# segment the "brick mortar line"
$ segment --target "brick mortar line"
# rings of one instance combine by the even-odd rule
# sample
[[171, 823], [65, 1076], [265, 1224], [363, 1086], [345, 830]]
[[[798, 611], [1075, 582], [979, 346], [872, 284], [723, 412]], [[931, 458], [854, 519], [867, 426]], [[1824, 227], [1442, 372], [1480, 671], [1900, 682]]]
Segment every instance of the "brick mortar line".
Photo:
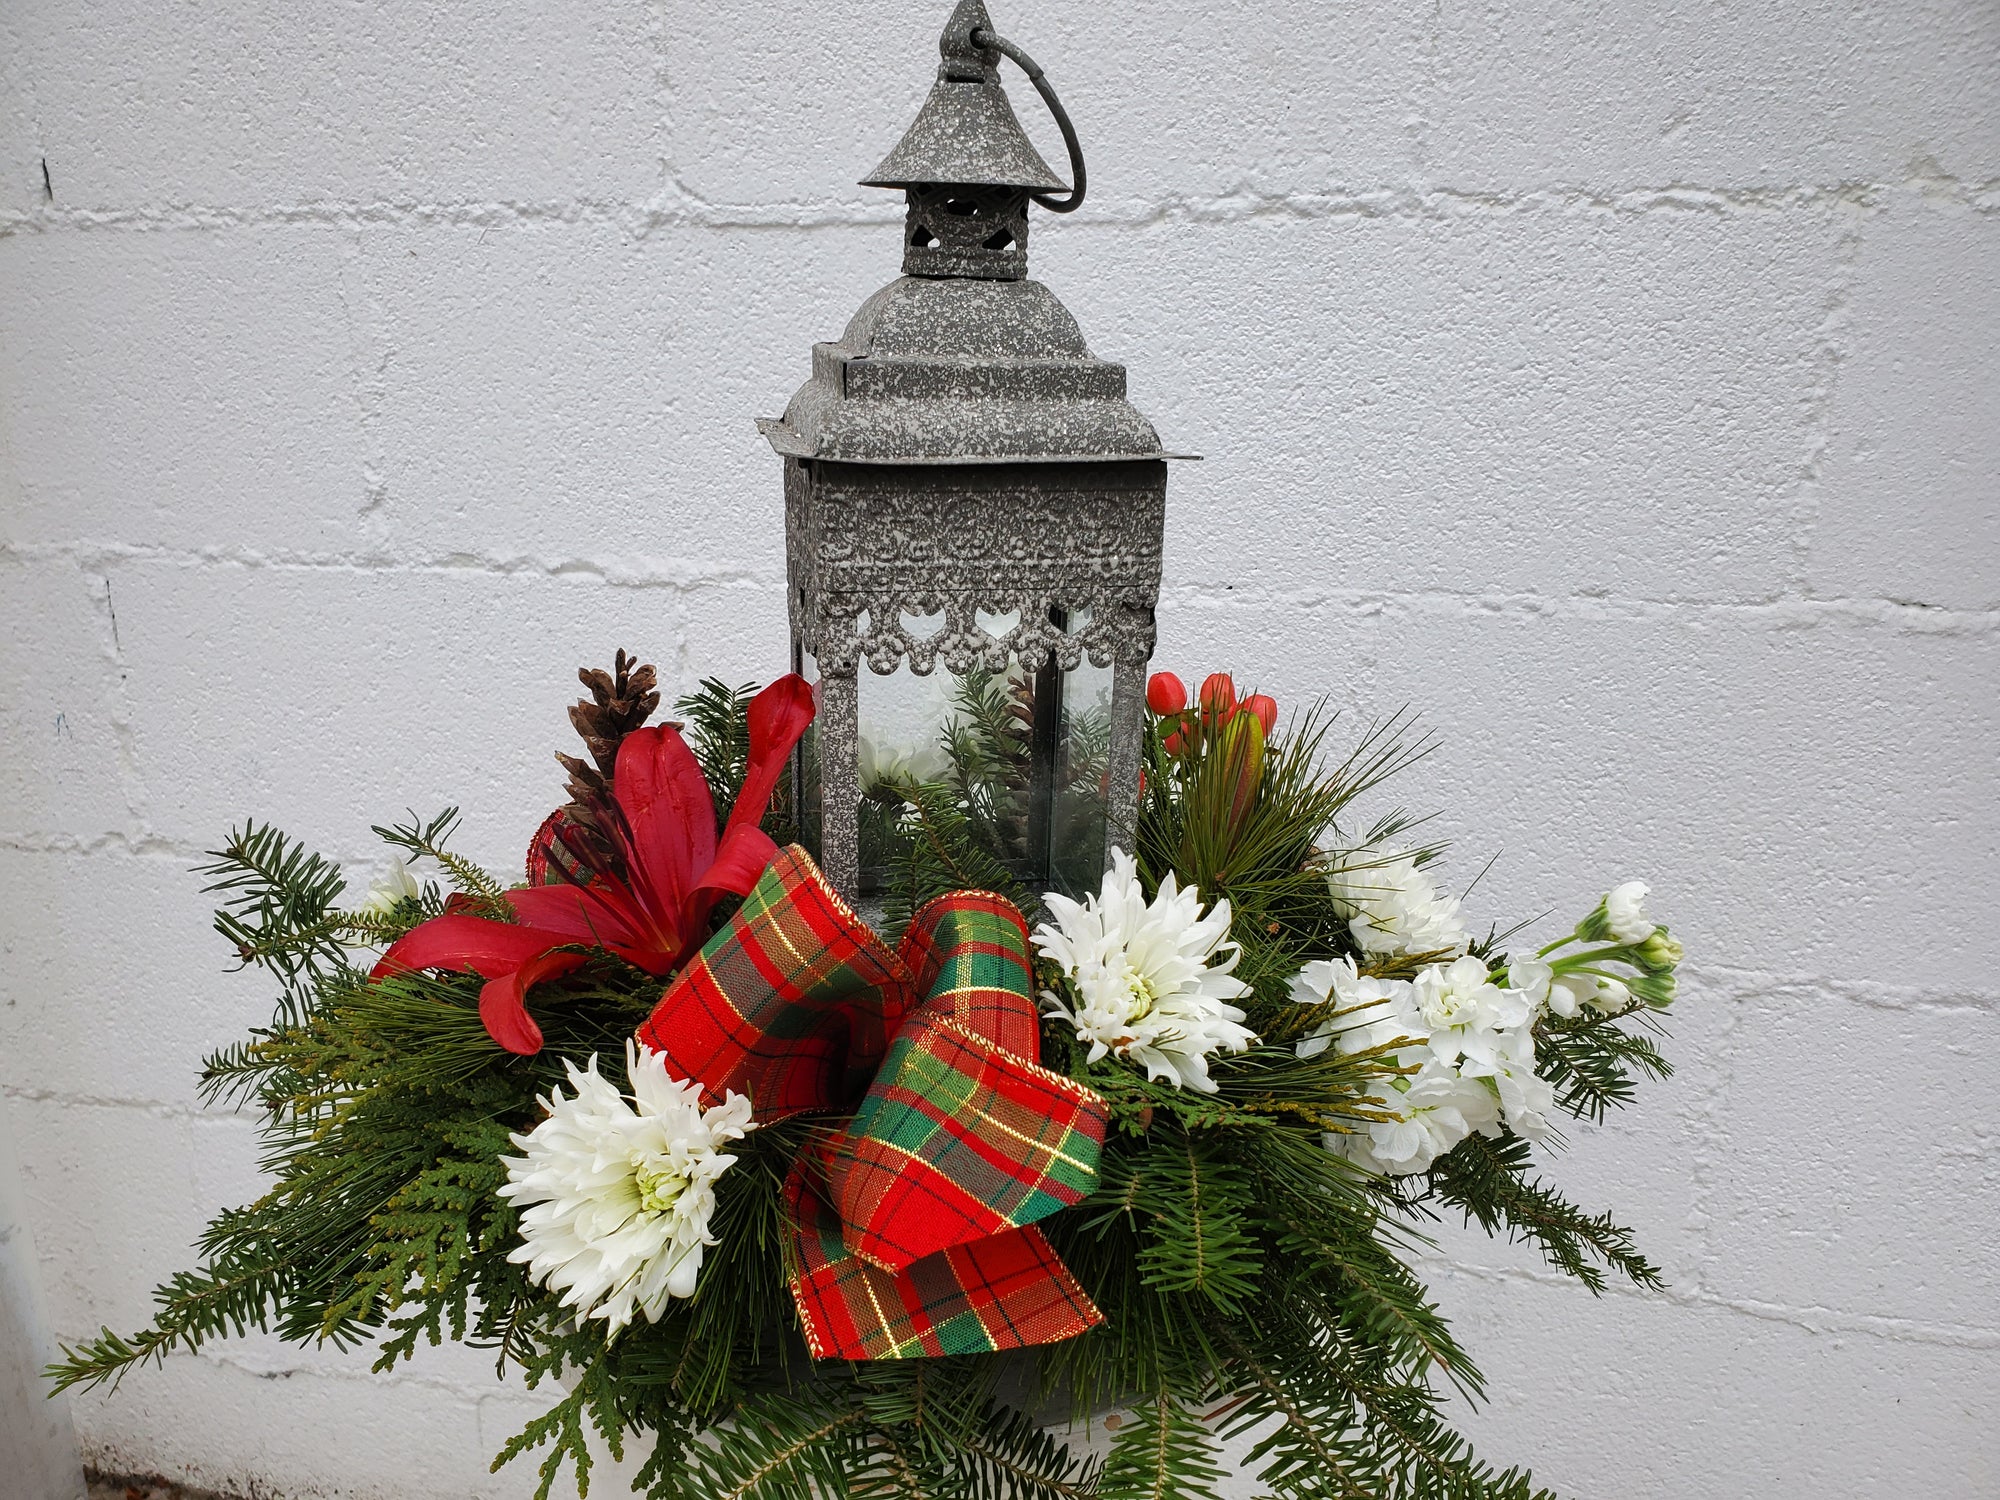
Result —
[[[1447, 604], [1507, 615], [1562, 614], [1631, 619], [1682, 617], [1695, 614], [1762, 616], [1779, 625], [1803, 626], [1832, 620], [1917, 627], [1926, 632], [1976, 634], [2000, 630], [2000, 607], [1943, 607], [1893, 597], [1778, 595], [1745, 599], [1681, 599], [1593, 593], [1552, 594], [1438, 589], [1401, 591], [1375, 588], [1254, 588], [1171, 580], [1162, 588], [1162, 604], [1201, 606], [1258, 605], [1297, 609], [1328, 607], [1363, 611]], [[474, 575], [493, 579], [523, 577], [582, 581], [618, 588], [669, 590], [688, 594], [727, 589], [783, 590], [783, 574], [777, 570], [695, 566], [670, 571], [624, 568], [594, 560], [456, 555], [429, 558], [363, 554], [263, 553], [237, 549], [187, 549], [124, 544], [0, 543], [0, 559], [30, 564], [61, 561], [99, 578], [115, 566], [153, 563], [172, 567], [340, 573], [374, 576]]]
[[[1798, 1306], [1749, 1298], [1727, 1297], [1707, 1291], [1669, 1287], [1663, 1292], [1612, 1285], [1605, 1294], [1638, 1301], [1661, 1299], [1683, 1308], [1723, 1311], [1764, 1321], [1784, 1323], [1812, 1332], [1863, 1335], [1897, 1343], [1979, 1350], [2000, 1349], [2000, 1329], [1844, 1311], [1817, 1305]], [[1440, 1259], [1455, 1272], [1493, 1284], [1511, 1283], [1570, 1288], [1580, 1285], [1572, 1279], [1547, 1269], [1484, 1266], [1453, 1259]]]
[[1241, 604], [1299, 610], [1326, 607], [1365, 612], [1453, 604], [1500, 616], [1521, 617], [1540, 614], [1623, 620], [1668, 620], [1698, 615], [1733, 615], [1763, 619], [1779, 627], [1808, 626], [1825, 622], [1880, 623], [1919, 628], [1925, 633], [1976, 634], [2000, 632], [2000, 608], [1949, 608], [1891, 598], [1776, 596], [1754, 599], [1663, 599], [1596, 593], [1548, 594], [1438, 590], [1404, 591], [1360, 589], [1249, 590], [1207, 584], [1169, 584], [1162, 591], [1162, 603], [1199, 607]]
[[1872, 1009], [1954, 1011], [2000, 1009], [2000, 990], [1952, 989], [1900, 985], [1795, 972], [1789, 974], [1722, 965], [1684, 965], [1680, 974], [1693, 983], [1727, 993], [1733, 1000], [1831, 996]]
[[[1426, 220], [1550, 213], [1640, 216], [1655, 213], [1764, 214], [1842, 206], [1872, 211], [1891, 195], [1911, 195], [1921, 204], [2000, 214], [2000, 178], [1972, 182], [1941, 175], [1915, 175], [1902, 180], [1761, 186], [1718, 186], [1676, 183], [1596, 189], [1569, 186], [1487, 190], [1402, 186], [1319, 193], [1164, 194], [1150, 199], [1098, 200], [1080, 223], [1113, 228], [1143, 228], [1167, 222], [1231, 223], [1276, 217], [1306, 221], [1345, 217]], [[732, 204], [707, 202], [683, 189], [672, 188], [650, 203], [581, 198], [548, 200], [328, 200], [232, 206], [187, 203], [92, 209], [50, 205], [0, 216], [0, 237], [63, 230], [154, 230], [279, 227], [295, 225], [495, 227], [512, 223], [595, 224], [619, 227], [638, 238], [663, 228], [762, 229], [821, 229], [884, 225], [899, 221], [900, 206], [836, 200]]]

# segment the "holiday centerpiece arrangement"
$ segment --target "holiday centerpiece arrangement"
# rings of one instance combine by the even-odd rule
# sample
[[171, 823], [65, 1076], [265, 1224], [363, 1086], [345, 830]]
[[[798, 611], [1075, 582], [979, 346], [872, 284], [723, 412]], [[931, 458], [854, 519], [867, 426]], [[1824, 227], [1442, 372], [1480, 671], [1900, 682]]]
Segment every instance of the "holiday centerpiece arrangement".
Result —
[[[210, 865], [221, 935], [281, 988], [273, 1023], [208, 1060], [205, 1095], [260, 1111], [271, 1191], [209, 1225], [199, 1266], [164, 1283], [154, 1324], [66, 1349], [55, 1383], [88, 1384], [252, 1328], [304, 1344], [376, 1340], [383, 1371], [449, 1337], [562, 1392], [495, 1462], [542, 1448], [541, 1494], [569, 1467], [587, 1489], [592, 1438], [644, 1458], [636, 1483], [653, 1500], [793, 1500], [797, 1497], [1208, 1497], [1220, 1475], [1217, 1439], [1251, 1433], [1250, 1466], [1277, 1496], [1530, 1496], [1531, 1481], [1477, 1460], [1439, 1414], [1449, 1391], [1479, 1392], [1479, 1372], [1431, 1304], [1412, 1258], [1443, 1214], [1525, 1239], [1586, 1285], [1658, 1279], [1614, 1220], [1576, 1208], [1538, 1177], [1535, 1155], [1668, 1070], [1653, 1042], [1681, 952], [1633, 882], [1616, 886], [1554, 942], [1471, 925], [1402, 817], [1357, 823], [1369, 794], [1430, 747], [1393, 720], [1333, 755], [1334, 722], [1208, 676], [1194, 697], [1169, 673], [1151, 677], [1134, 841], [1081, 899], [1022, 885], [979, 774], [1008, 760], [1019, 720], [954, 716], [921, 777], [899, 756], [869, 782], [871, 801], [896, 804], [878, 926], [861, 919], [798, 844], [799, 743], [815, 714], [815, 689], [793, 675], [755, 692], [707, 682], [658, 725], [655, 673], [621, 656], [571, 712], [588, 757], [566, 757], [569, 800], [534, 833], [520, 882], [499, 880], [447, 847], [457, 813], [380, 827], [390, 870], [355, 904], [337, 867], [268, 826], [244, 826]], [[1102, 1457], [1071, 1447], [1069, 1423], [1113, 1433]]]
[[[163, 1285], [153, 1326], [67, 1349], [56, 1383], [86, 1384], [253, 1327], [304, 1344], [374, 1340], [384, 1370], [447, 1338], [492, 1350], [498, 1367], [562, 1389], [499, 1458], [542, 1452], [541, 1494], [568, 1469], [587, 1487], [593, 1441], [634, 1456], [650, 1500], [1209, 1500], [1229, 1437], [1281, 1497], [1517, 1497], [1535, 1493], [1526, 1475], [1477, 1460], [1440, 1413], [1481, 1381], [1414, 1269], [1427, 1226], [1448, 1214], [1524, 1240], [1589, 1287], [1658, 1277], [1613, 1219], [1574, 1207], [1539, 1177], [1535, 1155], [1668, 1070], [1653, 1041], [1681, 955], [1635, 882], [1615, 886], [1554, 942], [1468, 922], [1407, 818], [1363, 815], [1371, 793], [1430, 747], [1398, 717], [1335, 749], [1337, 725], [1210, 674], [1195, 691], [1151, 665], [1172, 455], [1052, 291], [1027, 277], [1031, 204], [1067, 214], [1086, 191], [1081, 146], [1042, 68], [994, 29], [982, 0], [958, 0], [939, 42], [939, 76], [915, 122], [866, 182], [904, 192], [903, 274], [866, 300], [765, 435], [783, 467], [791, 674], [756, 692], [706, 681], [658, 725], [655, 674], [620, 655], [571, 713], [588, 757], [565, 757], [569, 800], [533, 833], [520, 882], [494, 877], [448, 847], [457, 812], [377, 828], [397, 862], [357, 905], [336, 866], [268, 826], [246, 825], [214, 857], [220, 933], [282, 989], [273, 1024], [209, 1059], [206, 1096], [260, 1110], [271, 1191], [208, 1227], [200, 1265]], [[998, 81], [1003, 57], [1026, 71], [1065, 139], [1068, 183], [1039, 155]]]

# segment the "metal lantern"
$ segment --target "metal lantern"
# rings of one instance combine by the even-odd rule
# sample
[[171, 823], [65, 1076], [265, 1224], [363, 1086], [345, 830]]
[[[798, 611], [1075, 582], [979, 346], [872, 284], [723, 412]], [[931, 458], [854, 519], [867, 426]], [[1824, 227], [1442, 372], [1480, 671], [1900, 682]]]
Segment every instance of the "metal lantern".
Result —
[[[956, 714], [998, 713], [1016, 756], [995, 780], [1009, 805], [983, 809], [1009, 840], [1003, 853], [1026, 879], [1059, 887], [1093, 883], [1111, 844], [1130, 845], [1138, 801], [1146, 666], [1154, 645], [1168, 458], [1153, 427], [1127, 402], [1125, 368], [1093, 357], [1070, 314], [1046, 287], [1026, 277], [1030, 202], [1066, 213], [1081, 203], [1086, 179], [1074, 132], [1039, 67], [995, 32], [981, 0], [962, 0], [943, 32], [938, 80], [909, 131], [863, 184], [906, 192], [903, 275], [866, 300], [838, 341], [814, 346], [811, 376], [781, 417], [758, 424], [784, 462], [790, 616], [796, 666], [819, 675], [820, 706], [813, 755], [819, 791], [819, 859], [832, 882], [852, 899], [870, 885], [881, 850], [863, 847], [861, 808], [872, 777], [894, 773], [922, 780], [940, 743], [969, 730]], [[1021, 65], [1054, 112], [1069, 148], [1074, 186], [1066, 187], [1027, 138], [998, 79], [1003, 54]]]

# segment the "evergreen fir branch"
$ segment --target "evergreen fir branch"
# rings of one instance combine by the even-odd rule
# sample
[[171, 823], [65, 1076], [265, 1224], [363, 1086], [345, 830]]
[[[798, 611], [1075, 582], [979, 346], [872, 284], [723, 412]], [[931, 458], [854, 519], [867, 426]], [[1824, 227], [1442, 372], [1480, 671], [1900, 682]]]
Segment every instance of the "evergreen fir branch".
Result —
[[1235, 1357], [1239, 1385], [1233, 1407], [1218, 1432], [1225, 1439], [1275, 1418], [1277, 1427], [1253, 1447], [1247, 1457], [1258, 1479], [1283, 1497], [1327, 1496], [1343, 1500], [1382, 1500], [1375, 1467], [1355, 1452], [1350, 1433], [1357, 1416], [1344, 1389], [1329, 1399], [1299, 1392], [1276, 1361], [1267, 1361], [1231, 1329], [1221, 1335]]
[[871, 1424], [865, 1430], [862, 1462], [848, 1478], [849, 1489], [855, 1500], [959, 1500], [945, 1466], [939, 1460], [933, 1446], [922, 1441], [922, 1430]]
[[1536, 1027], [1536, 1071], [1556, 1088], [1558, 1105], [1578, 1118], [1600, 1123], [1609, 1108], [1626, 1105], [1636, 1093], [1638, 1075], [1661, 1081], [1672, 1075], [1673, 1067], [1650, 1038], [1625, 1030], [1619, 1023], [1632, 1015], [1654, 1030], [1660, 1029], [1657, 1013], [1643, 1008], [1618, 1017], [1589, 1012], [1567, 1019], [1546, 1016]]
[[1254, 1345], [1235, 1331], [1223, 1330], [1236, 1362], [1237, 1387], [1219, 1430], [1229, 1437], [1271, 1421], [1275, 1425], [1249, 1452], [1261, 1481], [1286, 1500], [1331, 1497], [1341, 1500], [1553, 1500], [1516, 1471], [1497, 1472], [1476, 1458], [1465, 1441], [1443, 1422], [1436, 1396], [1417, 1380], [1371, 1377], [1353, 1359], [1341, 1334], [1299, 1322], [1291, 1309], [1271, 1304], [1265, 1314], [1267, 1334]]
[[712, 794], [720, 831], [747, 775], [750, 747], [748, 719], [749, 703], [759, 690], [755, 683], [732, 687], [715, 678], [703, 678], [696, 690], [676, 700], [675, 712], [687, 720], [687, 740]]
[[1015, 673], [996, 673], [980, 669], [956, 678], [951, 695], [952, 718], [945, 725], [940, 740], [950, 768], [945, 783], [955, 794], [956, 807], [976, 845], [995, 861], [1018, 861], [1026, 855], [1027, 803], [1031, 773], [1035, 684], [1032, 677]]
[[1188, 1411], [1172, 1392], [1162, 1389], [1134, 1407], [1113, 1442], [1098, 1489], [1098, 1500], [1207, 1500], [1224, 1475], [1216, 1459], [1212, 1435], [1204, 1422]]
[[891, 890], [884, 907], [892, 940], [908, 924], [917, 909], [930, 900], [955, 890], [978, 889], [994, 891], [1013, 901], [1031, 923], [1040, 919], [1041, 905], [976, 833], [957, 793], [947, 786], [912, 784], [901, 790], [908, 808], [900, 826], [905, 839], [892, 868]]
[[1423, 1283], [1395, 1252], [1428, 1243], [1406, 1224], [1387, 1218], [1377, 1181], [1325, 1148], [1315, 1130], [1283, 1129], [1230, 1140], [1238, 1158], [1253, 1178], [1254, 1228], [1294, 1290], [1288, 1295], [1329, 1324], [1346, 1330], [1377, 1364], [1421, 1376], [1435, 1368], [1467, 1395], [1478, 1395], [1482, 1378], [1429, 1299]]
[[964, 1456], [954, 1471], [954, 1499], [973, 1500], [1097, 1500], [1101, 1494], [1096, 1461], [1073, 1458], [1068, 1447], [1016, 1409], [989, 1403], [981, 1422], [958, 1438]]
[[337, 930], [328, 921], [331, 906], [346, 886], [338, 867], [274, 827], [250, 822], [232, 833], [222, 849], [209, 852], [212, 863], [196, 868], [212, 882], [202, 889], [225, 896], [213, 925], [237, 952], [241, 966], [259, 964], [291, 986], [311, 979], [343, 956]]
[[1084, 1227], [1103, 1223], [1108, 1216], [1123, 1216], [1132, 1224], [1139, 1241], [1137, 1266], [1143, 1285], [1160, 1292], [1192, 1294], [1228, 1313], [1255, 1291], [1264, 1255], [1246, 1227], [1251, 1210], [1251, 1180], [1210, 1141], [1162, 1123], [1157, 1144], [1108, 1149], [1101, 1163], [1099, 1187], [1085, 1211]]
[[504, 887], [481, 867], [446, 848], [446, 842], [459, 823], [459, 810], [453, 806], [426, 822], [412, 813], [408, 823], [386, 826], [374, 825], [372, 831], [386, 843], [405, 852], [413, 859], [430, 858], [443, 869], [455, 889], [474, 903], [474, 914], [493, 920], [514, 921], [513, 911], [504, 898]]
[[1553, 1189], [1527, 1176], [1532, 1164], [1528, 1143], [1510, 1133], [1494, 1141], [1474, 1134], [1437, 1160], [1429, 1174], [1429, 1185], [1441, 1200], [1463, 1211], [1467, 1222], [1476, 1222], [1491, 1235], [1506, 1227], [1512, 1239], [1533, 1241], [1553, 1267], [1580, 1280], [1595, 1293], [1603, 1292], [1607, 1278], [1592, 1256], [1644, 1288], [1659, 1289], [1665, 1285], [1658, 1269], [1634, 1248], [1632, 1231], [1616, 1224], [1609, 1214], [1591, 1216], [1567, 1202]]
[[773, 1392], [749, 1399], [708, 1435], [712, 1441], [689, 1448], [681, 1493], [692, 1500], [823, 1500], [850, 1494], [847, 1477], [859, 1452], [858, 1436], [866, 1418], [861, 1410], [831, 1398], [830, 1393], [809, 1391], [798, 1396]]
[[147, 1364], [161, 1364], [171, 1352], [195, 1350], [212, 1339], [268, 1330], [272, 1306], [283, 1294], [291, 1266], [249, 1246], [230, 1257], [211, 1258], [200, 1270], [176, 1273], [153, 1294], [161, 1311], [148, 1329], [127, 1338], [104, 1326], [96, 1337], [74, 1345], [60, 1345], [61, 1357], [44, 1371], [55, 1392], [93, 1388], [108, 1382], [115, 1390], [130, 1369]]

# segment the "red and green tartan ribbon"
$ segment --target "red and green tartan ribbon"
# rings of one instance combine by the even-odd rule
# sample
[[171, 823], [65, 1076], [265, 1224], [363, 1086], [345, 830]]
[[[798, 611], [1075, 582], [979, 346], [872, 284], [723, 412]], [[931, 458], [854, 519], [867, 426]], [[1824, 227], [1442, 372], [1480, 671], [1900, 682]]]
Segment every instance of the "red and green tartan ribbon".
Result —
[[781, 852], [739, 910], [676, 979], [637, 1035], [679, 1076], [697, 1080], [713, 1102], [731, 1090], [748, 1095], [762, 1123], [805, 1111], [852, 1112], [815, 1161], [796, 1164], [786, 1187], [796, 1226], [794, 1298], [815, 1356], [872, 1359], [993, 1351], [1068, 1339], [1103, 1319], [1033, 1223], [1084, 1198], [1094, 1187], [1107, 1116], [1105, 1101], [1081, 1084], [1041, 1067], [1027, 927], [1012, 904], [989, 892], [954, 892], [919, 911], [898, 951], [892, 953], [830, 888], [808, 856], [796, 847]]

